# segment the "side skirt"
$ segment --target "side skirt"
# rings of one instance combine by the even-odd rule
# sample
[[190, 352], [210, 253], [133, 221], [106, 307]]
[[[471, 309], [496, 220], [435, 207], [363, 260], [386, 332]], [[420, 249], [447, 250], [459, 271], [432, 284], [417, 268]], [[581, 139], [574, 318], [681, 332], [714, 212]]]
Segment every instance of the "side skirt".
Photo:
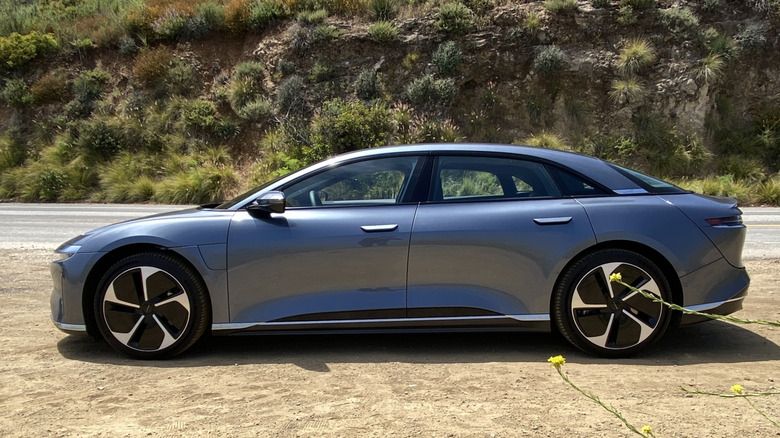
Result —
[[250, 334], [298, 334], [309, 333], [314, 334], [337, 333], [362, 333], [379, 332], [383, 333], [402, 332], [442, 332], [465, 331], [536, 331], [545, 332], [551, 330], [550, 318], [549, 314], [534, 314], [532, 315], [500, 315], [457, 317], [439, 317], [339, 320], [292, 321], [238, 323], [226, 323], [212, 324], [212, 334], [217, 335]]

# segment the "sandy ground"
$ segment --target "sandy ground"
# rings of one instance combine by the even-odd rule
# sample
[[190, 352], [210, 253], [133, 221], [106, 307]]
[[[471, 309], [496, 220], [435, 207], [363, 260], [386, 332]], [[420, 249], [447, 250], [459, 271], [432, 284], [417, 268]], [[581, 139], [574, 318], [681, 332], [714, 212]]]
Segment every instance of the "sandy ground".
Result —
[[[567, 386], [545, 360], [560, 353], [568, 359], [564, 368], [574, 381], [621, 411], [634, 425], [650, 424], [657, 437], [780, 437], [780, 431], [742, 400], [685, 394], [680, 386], [727, 393], [732, 384], [741, 383], [749, 392], [780, 390], [780, 329], [761, 326], [740, 326], [713, 321], [682, 329], [668, 336], [645, 355], [633, 359], [605, 360], [586, 356], [551, 334], [406, 335], [212, 338], [181, 358], [164, 362], [132, 361], [116, 354], [104, 343], [59, 332], [49, 321], [49, 251], [2, 251], [0, 260], [0, 436], [196, 436], [273, 437], [366, 436], [503, 437], [530, 436], [618, 437], [633, 436], [617, 419]], [[780, 259], [747, 262], [754, 283], [740, 317], [780, 320]], [[753, 399], [772, 419], [780, 420], [779, 395]]]

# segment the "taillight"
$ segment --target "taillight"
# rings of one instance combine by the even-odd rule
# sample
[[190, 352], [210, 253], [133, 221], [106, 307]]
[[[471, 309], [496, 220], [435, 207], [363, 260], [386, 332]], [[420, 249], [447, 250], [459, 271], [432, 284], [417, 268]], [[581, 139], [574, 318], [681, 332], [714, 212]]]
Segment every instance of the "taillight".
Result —
[[714, 218], [708, 218], [704, 220], [712, 226], [739, 226], [743, 224], [742, 218], [740, 214], [735, 216], [730, 216]]

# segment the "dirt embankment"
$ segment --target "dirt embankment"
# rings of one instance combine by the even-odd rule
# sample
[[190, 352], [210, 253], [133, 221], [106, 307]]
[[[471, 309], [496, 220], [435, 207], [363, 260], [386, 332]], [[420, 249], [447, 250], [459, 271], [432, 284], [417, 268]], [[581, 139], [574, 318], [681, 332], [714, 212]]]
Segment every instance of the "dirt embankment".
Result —
[[[743, 400], [684, 394], [680, 386], [727, 393], [732, 384], [740, 383], [750, 392], [780, 389], [780, 329], [761, 326], [740, 326], [715, 321], [686, 328], [666, 338], [649, 353], [634, 359], [605, 360], [588, 357], [549, 334], [391, 335], [376, 336], [215, 338], [179, 359], [163, 362], [141, 362], [122, 358], [103, 343], [59, 333], [49, 321], [49, 251], [0, 251], [0, 404], [0, 436], [219, 436], [236, 437], [405, 436], [468, 437], [562, 436], [633, 436], [619, 421], [563, 383], [545, 359], [561, 353], [568, 359], [564, 368], [573, 380], [615, 407], [637, 426], [651, 424], [656, 437], [689, 437], [780, 436], [780, 431], [757, 413]], [[740, 317], [780, 320], [780, 259], [747, 262], [754, 283]], [[753, 399], [771, 418], [780, 419], [780, 396]]]

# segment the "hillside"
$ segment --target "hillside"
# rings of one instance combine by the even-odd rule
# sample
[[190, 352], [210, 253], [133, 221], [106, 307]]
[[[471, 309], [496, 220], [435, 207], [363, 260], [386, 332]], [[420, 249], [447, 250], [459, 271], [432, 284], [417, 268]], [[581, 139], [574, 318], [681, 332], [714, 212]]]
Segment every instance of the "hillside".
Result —
[[226, 198], [258, 183], [334, 153], [386, 144], [455, 141], [514, 143], [573, 150], [618, 162], [703, 192], [738, 197], [743, 203], [780, 205], [780, 1], [559, 0], [518, 2], [503, 0], [428, 1], [374, 0], [186, 1], [182, 0], [124, 1], [97, 0], [27, 1], [0, 0], [0, 119], [0, 199], [36, 201], [76, 201], [203, 203]]

